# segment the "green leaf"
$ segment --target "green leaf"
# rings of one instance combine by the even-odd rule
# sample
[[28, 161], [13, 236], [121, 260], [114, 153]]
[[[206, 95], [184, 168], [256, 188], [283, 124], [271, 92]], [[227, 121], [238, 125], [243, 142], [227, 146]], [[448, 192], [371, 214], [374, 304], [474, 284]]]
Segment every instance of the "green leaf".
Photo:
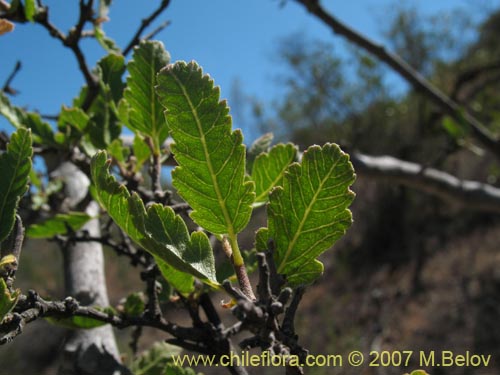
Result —
[[164, 278], [170, 285], [172, 287], [180, 293], [184, 295], [189, 294], [194, 291], [194, 277], [184, 272], [179, 271], [172, 267], [162, 260], [157, 257], [156, 256], [155, 260], [161, 273]]
[[217, 286], [213, 253], [207, 236], [201, 232], [194, 232], [190, 236], [185, 223], [180, 216], [176, 215], [170, 207], [165, 207], [159, 204], [152, 204], [146, 212], [143, 202], [137, 194], [130, 195], [125, 186], [119, 184], [109, 172], [109, 163], [105, 152], [99, 152], [92, 158], [91, 165], [92, 179], [96, 188], [96, 197], [117, 225], [129, 235], [131, 239], [153, 255], [179, 270], [197, 277], [210, 285]]
[[99, 61], [97, 64], [97, 70], [98, 74], [105, 86], [106, 91], [110, 90], [111, 97], [116, 104], [122, 98], [125, 85], [122, 80], [122, 77], [126, 69], [124, 56], [116, 53], [110, 53]]
[[285, 171], [290, 164], [297, 159], [297, 148], [291, 144], [280, 144], [275, 146], [267, 153], [260, 154], [255, 160], [252, 170], [252, 179], [255, 183], [256, 191], [256, 196], [254, 206], [262, 205], [267, 202], [269, 193], [273, 187], [281, 185]]
[[258, 155], [265, 152], [269, 151], [273, 138], [274, 138], [273, 133], [266, 133], [254, 141], [248, 150], [247, 155], [247, 172], [250, 173], [252, 172], [253, 164]]
[[107, 150], [112, 157], [119, 163], [121, 164], [125, 164], [129, 155], [130, 149], [126, 147], [123, 146], [123, 143], [121, 139], [116, 139], [108, 146]]
[[134, 375], [170, 375], [170, 372], [166, 372], [166, 365], [172, 361], [172, 357], [175, 356], [180, 355], [182, 349], [176, 346], [171, 345], [164, 342], [156, 342], [149, 350], [145, 351], [132, 363], [130, 367]]
[[151, 151], [147, 144], [138, 136], [135, 136], [134, 139], [132, 147], [133, 152], [136, 159], [136, 163], [135, 170], [137, 172], [141, 169], [142, 165], [149, 159], [151, 155]]
[[17, 290], [12, 293], [9, 290], [3, 278], [0, 278], [0, 323], [2, 322], [4, 317], [14, 308], [17, 302], [20, 292], [21, 291]]
[[46, 317], [45, 320], [52, 324], [63, 327], [73, 329], [90, 329], [102, 326], [108, 324], [104, 322], [92, 318], [80, 316], [74, 316], [72, 317], [62, 318], [50, 317]]
[[64, 128], [67, 125], [76, 129], [81, 133], [85, 131], [89, 121], [89, 116], [80, 108], [68, 108], [63, 106], [59, 115], [58, 124], [60, 128]]
[[[121, 79], [125, 69], [124, 57], [117, 54], [111, 53], [100, 60], [97, 65], [96, 72], [100, 80], [100, 92], [88, 112], [90, 115], [87, 132], [86, 142], [90, 142], [95, 148], [101, 149], [105, 149], [113, 140], [118, 138], [121, 133], [121, 124], [118, 115], [117, 103], [121, 98], [123, 93], [124, 85]], [[85, 86], [79, 98], [74, 100], [74, 107], [80, 107], [87, 90]], [[86, 152], [91, 152], [92, 148], [88, 143], [84, 145]]]
[[100, 25], [98, 27], [97, 24], [94, 28], [94, 35], [96, 39], [101, 46], [106, 52], [120, 54], [121, 50], [119, 46], [117, 45], [115, 41], [106, 35], [103, 29]]
[[274, 256], [278, 273], [285, 275], [289, 284], [293, 286], [311, 283], [323, 272], [323, 265], [315, 259], [334, 244], [346, 231], [352, 223], [352, 216], [348, 208], [355, 195], [349, 188], [355, 178], [354, 171], [347, 154], [343, 153], [336, 144], [327, 144], [323, 147], [313, 146], [303, 153], [302, 162], [290, 165], [285, 174], [282, 187], [275, 187], [270, 195], [268, 209], [268, 229], [259, 229], [256, 244], [260, 252], [267, 248], [267, 239], [272, 239], [274, 244]]
[[23, 127], [31, 129], [33, 133], [33, 141], [37, 143], [48, 145], [56, 145], [53, 131], [50, 125], [42, 120], [39, 114], [30, 112], [27, 112], [21, 108], [12, 105], [6, 95], [0, 91], [0, 114], [4, 116], [14, 127], [18, 129]]
[[128, 316], [132, 317], [136, 317], [140, 316], [144, 312], [145, 306], [145, 302], [144, 293], [140, 292], [136, 292], [129, 295], [126, 300], [124, 306], [124, 313]]
[[167, 137], [169, 132], [168, 125], [163, 112], [164, 110], [155, 92], [156, 76], [160, 69], [167, 65], [171, 58], [161, 42], [155, 41], [142, 41], [134, 50], [132, 59], [127, 66], [130, 75], [127, 79], [127, 87], [124, 93], [124, 98], [128, 104], [129, 109], [127, 126], [136, 133], [144, 137], [149, 137], [153, 140], [154, 152], [159, 154], [160, 147]]
[[157, 91], [166, 110], [167, 119], [171, 129], [171, 134], [175, 142], [171, 147], [178, 165], [172, 173], [174, 185], [183, 199], [187, 201], [193, 209], [191, 216], [195, 222], [210, 232], [220, 235], [227, 234], [234, 248], [236, 235], [245, 228], [250, 218], [254, 196], [254, 184], [250, 181], [245, 181], [245, 147], [242, 143], [242, 136], [239, 130], [231, 132], [231, 118], [228, 114], [229, 109], [225, 101], [219, 102], [219, 90], [208, 75], [203, 75], [202, 69], [195, 63], [178, 62], [165, 68], [158, 75]]
[[443, 120], [442, 124], [445, 129], [450, 136], [456, 140], [459, 139], [466, 137], [470, 132], [470, 129], [463, 123], [455, 121], [454, 119], [448, 116], [446, 116]]
[[24, 8], [25, 18], [31, 22], [35, 21], [34, 20], [34, 17], [36, 13], [37, 8], [35, 0], [25, 0]]
[[20, 128], [11, 135], [10, 143], [7, 146], [6, 152], [0, 155], [0, 169], [2, 177], [2, 181], [0, 185], [0, 243], [8, 236], [14, 224], [17, 205], [20, 199], [28, 189], [28, 178], [31, 171], [32, 162], [31, 159], [33, 151], [32, 148], [31, 131], [24, 128]]
[[69, 228], [74, 231], [78, 230], [89, 221], [93, 217], [81, 212], [70, 212], [66, 214], [58, 214], [42, 223], [30, 225], [26, 232], [26, 235], [31, 238], [51, 238], [57, 235], [67, 234]]

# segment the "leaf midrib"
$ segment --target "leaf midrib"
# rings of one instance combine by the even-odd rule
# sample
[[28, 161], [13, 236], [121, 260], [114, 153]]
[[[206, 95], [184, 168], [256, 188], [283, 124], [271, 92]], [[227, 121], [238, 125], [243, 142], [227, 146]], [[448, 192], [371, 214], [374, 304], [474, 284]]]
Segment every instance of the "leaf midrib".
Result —
[[280, 172], [276, 178], [272, 182], [268, 188], [264, 189], [264, 190], [260, 195], [255, 198], [255, 202], [261, 202], [261, 200], [266, 200], [265, 198], [266, 196], [273, 187], [276, 186], [280, 179], [282, 179], [285, 171], [288, 168], [289, 164], [285, 164], [283, 168], [281, 168]]
[[211, 160], [210, 154], [208, 150], [205, 137], [197, 111], [191, 100], [187, 91], [182, 83], [174, 73], [175, 72], [171, 72], [172, 76], [175, 80], [179, 86], [183, 94], [187, 101], [193, 115], [198, 131], [200, 135], [200, 140], [202, 144], [204, 153], [209, 171], [217, 197], [218, 202], [224, 216], [228, 232], [228, 236], [232, 239], [235, 235], [233, 226], [226, 206], [219, 187]]
[[[338, 164], [339, 160], [337, 160], [331, 167], [328, 172], [322, 180], [315, 193], [310, 203], [307, 207], [300, 223], [298, 229], [295, 233], [292, 241], [290, 241], [283, 259], [277, 270], [278, 273], [282, 272], [287, 263], [288, 257], [289, 257], [296, 242], [302, 233], [302, 229], [312, 209], [312, 207], [316, 202], [317, 198], [321, 191], [324, 184]], [[301, 168], [301, 175], [303, 171]]]

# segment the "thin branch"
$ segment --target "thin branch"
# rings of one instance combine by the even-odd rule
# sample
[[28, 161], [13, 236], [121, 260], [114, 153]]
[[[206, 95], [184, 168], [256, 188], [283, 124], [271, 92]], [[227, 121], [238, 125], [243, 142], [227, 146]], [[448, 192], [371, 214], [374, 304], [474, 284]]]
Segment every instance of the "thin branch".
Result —
[[149, 40], [153, 39], [156, 35], [162, 31], [171, 24], [171, 20], [167, 20], [163, 22], [151, 32], [143, 37], [143, 40]]
[[126, 56], [130, 53], [134, 46], [138, 45], [141, 39], [141, 36], [144, 31], [170, 4], [170, 0], [162, 0], [158, 8], [146, 18], [142, 20], [141, 24], [131, 40], [123, 51], [123, 55]]
[[145, 258], [143, 253], [135, 249], [129, 238], [120, 230], [120, 234], [123, 242], [119, 243], [111, 239], [110, 235], [104, 235], [99, 237], [91, 236], [86, 232], [84, 232], [80, 235], [73, 235], [69, 237], [63, 236], [55, 236], [55, 240], [62, 243], [69, 242], [97, 242], [114, 250], [119, 255], [123, 255], [129, 257], [132, 265], [135, 266], [140, 265], [146, 268], [150, 265]]
[[114, 315], [89, 307], [82, 307], [73, 297], [68, 297], [63, 301], [48, 301], [44, 300], [31, 290], [27, 296], [23, 295], [21, 296], [12, 316], [9, 318], [5, 318], [0, 326], [0, 346], [13, 340], [16, 336], [22, 332], [22, 327], [27, 324], [44, 317], [65, 318], [76, 316], [91, 318], [106, 323], [110, 324], [115, 327], [121, 329], [133, 326], [136, 327], [152, 327], [168, 333], [177, 338], [183, 340], [189, 340], [194, 341], [203, 339], [205, 334], [200, 329], [184, 327], [169, 322], [164, 319], [150, 319], [146, 316], [138, 317], [131, 317], [123, 315]]
[[82, 31], [86, 22], [92, 20], [92, 12], [93, 0], [89, 0], [86, 4], [84, 0], [80, 0], [80, 10], [79, 19], [76, 25], [70, 31], [67, 36], [49, 21], [48, 7], [41, 7], [35, 18], [35, 22], [41, 25], [48, 30], [51, 36], [61, 41], [63, 45], [71, 50], [77, 60], [78, 66], [84, 77], [86, 83], [88, 87], [88, 91], [82, 107], [85, 112], [90, 107], [93, 101], [97, 96], [99, 91], [98, 80], [96, 76], [92, 73], [87, 63], [84, 55], [79, 45], [79, 43], [82, 37]]
[[156, 277], [159, 275], [159, 271], [156, 265], [154, 263], [149, 269], [141, 273], [141, 279], [146, 282], [147, 288], [146, 292], [148, 299], [145, 314], [147, 316], [152, 320], [161, 320], [162, 314], [159, 303]]
[[460, 122], [465, 121], [471, 129], [474, 136], [490, 151], [498, 158], [500, 158], [500, 143], [494, 135], [477, 119], [473, 116], [467, 113], [462, 113], [458, 104], [423, 77], [423, 76], [397, 55], [390, 52], [382, 45], [377, 44], [361, 34], [347, 26], [331, 15], [321, 6], [319, 0], [296, 0], [331, 29], [335, 33], [344, 37], [354, 44], [364, 49], [375, 56], [388, 65], [401, 76], [417, 90], [421, 92], [444, 112]]
[[149, 169], [149, 173], [151, 177], [152, 189], [155, 201], [161, 203], [165, 197], [165, 193], [162, 188], [161, 183], [161, 173], [162, 169], [161, 156], [155, 148], [153, 144], [153, 140], [149, 137], [147, 137], [146, 140], [152, 152], [152, 162]]
[[2, 91], [8, 94], [13, 95], [17, 95], [18, 91], [12, 88], [11, 85], [12, 82], [15, 77], [20, 70], [22, 66], [21, 61], [18, 60], [15, 65], [13, 70], [8, 77], [3, 86]]
[[427, 168], [418, 164], [401, 160], [388, 156], [378, 156], [380, 157], [369, 156], [357, 153], [351, 153], [351, 160], [357, 173], [363, 176], [384, 179], [402, 184], [459, 205], [463, 208], [493, 213], [500, 213], [500, 188], [479, 182], [467, 180], [461, 180], [445, 172], [432, 168]]
[[470, 82], [475, 80], [482, 75], [494, 72], [500, 69], [500, 61], [496, 61], [491, 63], [469, 69], [461, 73], [457, 78], [454, 85], [453, 91], [452, 98], [458, 98], [460, 97], [459, 93], [464, 85], [468, 84]]

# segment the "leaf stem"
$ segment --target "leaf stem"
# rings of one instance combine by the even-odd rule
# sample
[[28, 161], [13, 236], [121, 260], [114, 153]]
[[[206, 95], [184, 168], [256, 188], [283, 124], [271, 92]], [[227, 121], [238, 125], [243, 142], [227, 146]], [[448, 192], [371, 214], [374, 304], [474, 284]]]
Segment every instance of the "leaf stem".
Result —
[[234, 235], [228, 237], [224, 236], [222, 240], [222, 243], [224, 251], [229, 257], [235, 271], [240, 287], [242, 291], [245, 296], [252, 300], [256, 299], [247, 273], [243, 258], [239, 249], [236, 236]]

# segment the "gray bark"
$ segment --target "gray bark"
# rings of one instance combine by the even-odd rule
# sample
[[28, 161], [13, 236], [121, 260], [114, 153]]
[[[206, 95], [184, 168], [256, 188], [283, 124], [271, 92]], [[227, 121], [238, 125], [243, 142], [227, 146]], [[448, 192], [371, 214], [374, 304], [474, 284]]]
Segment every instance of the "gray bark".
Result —
[[[69, 332], [68, 337], [64, 345], [62, 358], [59, 370], [59, 375], [70, 375], [129, 374], [128, 370], [120, 364], [120, 358], [113, 331], [110, 325], [87, 330], [73, 330]], [[109, 306], [109, 302], [104, 271], [104, 258], [101, 244], [94, 242], [79, 242], [67, 246], [64, 250], [64, 263], [65, 289], [66, 295], [74, 297], [83, 305]], [[65, 161], [50, 176], [63, 179], [66, 199], [62, 204], [63, 209], [72, 209], [86, 197], [90, 183], [89, 178], [73, 164]], [[89, 235], [95, 237], [100, 236], [99, 213], [99, 206], [95, 201], [91, 201], [86, 208], [86, 213], [96, 218], [88, 222], [82, 229], [88, 231]]]
[[444, 200], [455, 204], [460, 207], [468, 209], [494, 213], [500, 213], [500, 188], [487, 184], [476, 181], [462, 180], [445, 172], [410, 162], [405, 161], [388, 156], [370, 156], [357, 153], [352, 153], [350, 156], [357, 174], [377, 179], [382, 179], [401, 184], [440, 198]]

